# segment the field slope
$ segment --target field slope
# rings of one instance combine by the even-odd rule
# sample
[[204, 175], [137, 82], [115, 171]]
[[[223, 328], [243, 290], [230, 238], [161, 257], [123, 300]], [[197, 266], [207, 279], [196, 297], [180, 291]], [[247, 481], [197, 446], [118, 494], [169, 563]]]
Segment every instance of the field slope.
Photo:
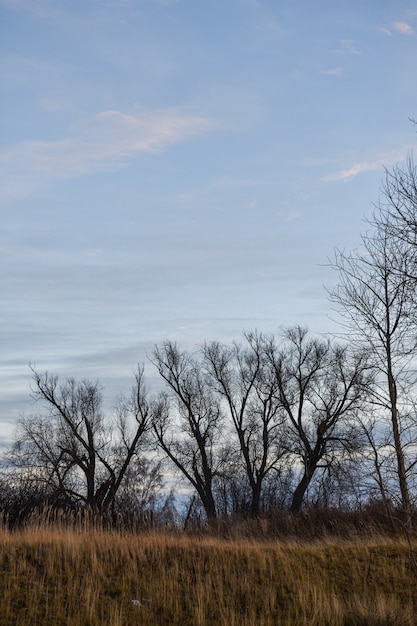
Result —
[[417, 623], [417, 575], [407, 542], [377, 538], [353, 541], [325, 540], [309, 544], [254, 540], [224, 540], [208, 537], [197, 538], [164, 534], [142, 534], [51, 529], [38, 527], [15, 532], [0, 530], [0, 624], [6, 626], [101, 626], [192, 626], [361, 625], [390, 625], [407, 626]]

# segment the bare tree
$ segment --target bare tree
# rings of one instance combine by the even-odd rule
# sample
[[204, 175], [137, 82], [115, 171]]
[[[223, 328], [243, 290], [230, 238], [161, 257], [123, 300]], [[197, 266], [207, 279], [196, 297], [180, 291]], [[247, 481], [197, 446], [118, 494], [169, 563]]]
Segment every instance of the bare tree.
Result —
[[372, 412], [372, 408], [370, 405], [370, 414], [360, 418], [359, 423], [366, 439], [366, 445], [362, 452], [362, 464], [365, 470], [362, 482], [362, 488], [368, 501], [373, 502], [380, 500], [391, 523], [392, 530], [395, 530], [393, 518], [393, 496], [389, 485], [393, 484], [395, 490], [397, 481], [391, 479], [389, 470], [391, 465], [390, 458], [392, 455], [392, 444], [391, 446], [392, 435], [390, 429], [382, 428], [380, 417], [376, 414]]
[[208, 385], [198, 362], [190, 355], [179, 350], [175, 343], [167, 342], [160, 347], [156, 347], [153, 354], [153, 361], [169, 389], [170, 394], [161, 397], [158, 416], [153, 425], [154, 433], [161, 449], [182, 475], [197, 492], [205, 511], [208, 521], [216, 520], [217, 512], [214, 491], [214, 482], [221, 472], [223, 463], [222, 454], [222, 427], [223, 417], [221, 408], [217, 399]]
[[143, 366], [138, 366], [131, 389], [130, 396], [120, 396], [116, 408], [116, 420], [114, 433], [116, 438], [111, 451], [111, 463], [107, 463], [103, 457], [103, 463], [107, 470], [110, 481], [108, 490], [104, 500], [104, 508], [109, 508], [123, 485], [126, 493], [126, 482], [133, 483], [132, 474], [136, 477], [136, 481], [141, 478], [141, 486], [136, 485], [135, 492], [141, 494], [141, 500], [145, 501], [145, 492], [147, 492], [147, 499], [151, 498], [149, 491], [155, 491], [160, 485], [160, 461], [152, 462], [144, 456], [144, 450], [149, 453], [150, 443], [149, 436], [156, 415], [159, 409], [158, 400], [149, 395], [145, 382]]
[[211, 387], [222, 400], [237, 438], [239, 447], [251, 493], [250, 513], [254, 516], [259, 515], [264, 481], [271, 472], [280, 470], [280, 464], [283, 454], [281, 442], [282, 426], [282, 417], [275, 398], [276, 392], [276, 381], [265, 356], [265, 345], [269, 342], [262, 335], [253, 332], [245, 334], [246, 345], [235, 343], [230, 346], [223, 345], [216, 341], [206, 344], [203, 348], [204, 364], [209, 374]]
[[[403, 235], [395, 236], [398, 230], [393, 230], [389, 207], [404, 214], [407, 199], [402, 190], [407, 181], [401, 178], [397, 169], [387, 179], [386, 203], [375, 210], [370, 233], [362, 237], [362, 249], [349, 254], [336, 249], [332, 267], [338, 272], [339, 283], [330, 294], [331, 301], [336, 304], [341, 315], [343, 325], [351, 341], [361, 345], [367, 349], [378, 374], [377, 385], [373, 397], [374, 406], [380, 407], [381, 420], [388, 413], [390, 423], [391, 437], [396, 459], [396, 478], [399, 488], [403, 513], [407, 526], [411, 520], [411, 504], [408, 477], [411, 466], [405, 452], [405, 437], [410, 425], [410, 410], [408, 392], [412, 381], [409, 369], [410, 359], [414, 356], [417, 345], [415, 297], [415, 280], [411, 278], [415, 272], [415, 252]], [[395, 178], [399, 176], [397, 193], [404, 199], [400, 202], [395, 192]]]
[[417, 170], [415, 166], [413, 156], [410, 154], [404, 166], [394, 166], [391, 170], [387, 170], [382, 188], [383, 196], [377, 207], [375, 219], [376, 224], [382, 224], [389, 234], [392, 241], [400, 241], [408, 246], [408, 255], [412, 261], [407, 268], [412, 278], [417, 280]]
[[23, 418], [19, 422], [17, 439], [9, 459], [23, 471], [25, 476], [48, 486], [54, 500], [69, 505], [83, 505], [100, 512], [110, 509], [132, 462], [139, 452], [139, 446], [152, 424], [152, 404], [148, 401], [143, 376], [143, 369], [138, 368], [135, 378], [135, 382], [130, 399], [121, 398], [118, 407], [116, 425], [105, 419], [102, 410], [102, 394], [98, 384], [86, 380], [78, 382], [71, 378], [60, 384], [57, 377], [46, 373], [40, 374], [33, 368], [34, 396], [35, 401], [43, 404], [44, 412]]
[[367, 374], [367, 363], [364, 353], [352, 354], [346, 346], [334, 345], [330, 341], [309, 337], [307, 330], [298, 326], [286, 330], [280, 344], [270, 343], [269, 358], [274, 370], [277, 389], [276, 401], [287, 420], [287, 448], [290, 453], [298, 458], [302, 466], [301, 476], [293, 494], [290, 510], [296, 512], [300, 511], [307, 490], [318, 469], [330, 470], [340, 459], [342, 454], [357, 449], [359, 444], [356, 423], [357, 414], [363, 406], [364, 398], [371, 380]]

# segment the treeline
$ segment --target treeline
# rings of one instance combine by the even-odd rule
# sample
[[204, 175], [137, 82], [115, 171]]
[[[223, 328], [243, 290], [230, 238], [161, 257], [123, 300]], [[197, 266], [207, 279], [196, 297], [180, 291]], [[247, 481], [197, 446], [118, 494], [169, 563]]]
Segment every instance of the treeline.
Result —
[[[328, 295], [341, 318], [340, 340], [314, 336], [297, 325], [274, 335], [245, 331], [241, 342], [226, 344], [211, 340], [192, 353], [169, 341], [155, 347], [150, 360], [165, 386], [161, 392], [150, 392], [146, 386], [143, 365], [137, 369], [130, 395], [118, 397], [112, 416], [103, 414], [102, 391], [98, 383], [70, 379], [60, 382], [56, 376], [33, 370], [33, 396], [41, 410], [19, 420], [14, 446], [5, 457], [1, 479], [0, 508], [15, 520], [43, 503], [69, 512], [82, 510], [112, 517], [169, 519], [174, 523], [181, 501], [185, 507], [185, 517], [198, 515], [209, 522], [234, 516], [257, 517], [276, 511], [300, 512], [305, 507], [323, 507], [353, 510], [378, 502], [390, 519], [397, 514], [405, 528], [410, 529], [417, 495], [417, 426], [414, 359], [417, 347], [417, 173], [411, 157], [405, 167], [387, 171], [380, 203], [375, 208], [360, 249], [349, 252], [336, 250], [329, 263], [338, 274], [338, 284]], [[173, 477], [181, 477], [185, 492], [181, 495], [167, 488]]]

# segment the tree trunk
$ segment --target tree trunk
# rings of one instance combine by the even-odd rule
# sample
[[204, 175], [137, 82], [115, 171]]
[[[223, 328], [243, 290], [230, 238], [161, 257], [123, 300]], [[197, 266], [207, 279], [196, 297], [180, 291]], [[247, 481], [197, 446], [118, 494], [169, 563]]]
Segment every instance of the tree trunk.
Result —
[[388, 382], [391, 407], [391, 418], [395, 450], [397, 462], [397, 468], [401, 499], [403, 519], [407, 531], [411, 531], [411, 505], [407, 480], [404, 456], [401, 440], [398, 417], [397, 402], [397, 397], [395, 380], [389, 368], [388, 375]]
[[252, 486], [252, 490], [251, 509], [250, 511], [251, 517], [256, 518], [259, 514], [260, 510], [260, 506], [261, 490], [262, 484], [260, 480], [257, 480]]
[[301, 479], [294, 492], [290, 508], [291, 513], [299, 513], [301, 510], [304, 497], [316, 469], [318, 463], [307, 462], [305, 466], [303, 474]]

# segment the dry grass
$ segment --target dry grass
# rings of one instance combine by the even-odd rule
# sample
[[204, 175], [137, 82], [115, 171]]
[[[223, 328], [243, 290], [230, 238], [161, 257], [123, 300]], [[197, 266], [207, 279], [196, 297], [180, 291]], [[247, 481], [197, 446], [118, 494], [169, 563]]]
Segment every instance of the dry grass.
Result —
[[240, 626], [389, 625], [408, 626], [417, 623], [417, 576], [405, 541], [380, 538], [345, 541], [330, 539], [307, 544], [267, 540], [223, 539], [207, 536], [195, 537], [164, 534], [138, 534], [82, 529], [50, 528], [36, 525], [16, 532], [0, 529], [0, 625], [20, 626], [131, 626], [135, 625], [158, 626]]

